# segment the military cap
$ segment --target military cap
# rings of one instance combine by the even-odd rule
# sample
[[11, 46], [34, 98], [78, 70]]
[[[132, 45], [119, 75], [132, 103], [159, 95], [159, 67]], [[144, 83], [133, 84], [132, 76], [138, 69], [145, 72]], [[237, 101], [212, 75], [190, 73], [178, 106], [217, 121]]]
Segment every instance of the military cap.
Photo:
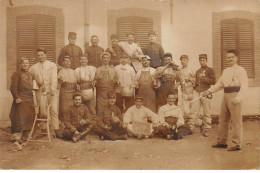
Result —
[[115, 38], [117, 38], [118, 40], [118, 36], [116, 34], [112, 34], [110, 37], [110, 39]]
[[145, 58], [149, 60], [151, 60], [151, 59], [148, 55], [144, 55], [142, 58], [142, 59]]
[[207, 60], [207, 54], [200, 54], [199, 57], [199, 59], [202, 59], [203, 58]]
[[183, 58], [189, 59], [188, 56], [189, 55], [181, 55], [180, 60]]
[[135, 100], [142, 100], [143, 102], [143, 97], [140, 96], [140, 95], [136, 95], [138, 96], [135, 96]]
[[107, 94], [108, 99], [115, 98], [116, 98], [116, 93], [113, 91], [109, 91]]
[[47, 51], [45, 48], [41, 47], [40, 46], [37, 50], [37, 52], [40, 52], [41, 51], [45, 53], [46, 55]]
[[148, 36], [153, 35], [155, 35], [156, 37], [156, 32], [154, 31], [149, 31], [148, 34]]
[[75, 32], [74, 32], [69, 32], [68, 37], [75, 37], [76, 39], [77, 35]]

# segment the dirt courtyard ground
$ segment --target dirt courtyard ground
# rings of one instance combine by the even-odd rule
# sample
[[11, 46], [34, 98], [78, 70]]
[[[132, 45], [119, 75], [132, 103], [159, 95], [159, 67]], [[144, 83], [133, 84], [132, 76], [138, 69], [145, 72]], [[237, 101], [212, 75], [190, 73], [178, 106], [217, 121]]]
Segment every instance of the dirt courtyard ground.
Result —
[[100, 141], [97, 136], [90, 135], [87, 139], [75, 144], [69, 141], [64, 141], [59, 139], [55, 139], [53, 144], [39, 143], [30, 143], [20, 151], [15, 151], [9, 141], [8, 131], [11, 129], [4, 128], [0, 129], [0, 168], [3, 169], [109, 169], [136, 169], [140, 170], [151, 169], [188, 169], [186, 170], [197, 169], [260, 169], [260, 143], [259, 139], [260, 135], [260, 121], [258, 120], [244, 122], [244, 131], [243, 150], [236, 152], [229, 152], [225, 149], [214, 149], [210, 146], [216, 141], [217, 125], [213, 126], [210, 136], [207, 138], [201, 136], [197, 128], [192, 136], [185, 136], [184, 139], [176, 141], [174, 140], [169, 141], [165, 139], [155, 138], [142, 140], [132, 139], [131, 138], [126, 141]]

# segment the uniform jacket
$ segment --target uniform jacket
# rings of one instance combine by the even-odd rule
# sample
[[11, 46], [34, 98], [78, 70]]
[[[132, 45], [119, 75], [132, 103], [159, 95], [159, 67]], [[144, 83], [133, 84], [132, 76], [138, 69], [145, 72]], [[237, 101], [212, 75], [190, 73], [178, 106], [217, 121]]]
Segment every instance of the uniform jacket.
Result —
[[92, 46], [94, 45], [90, 46], [87, 49], [86, 47], [85, 54], [87, 54], [88, 58], [88, 65], [94, 66], [96, 67], [100, 67], [102, 63], [100, 57], [101, 53], [105, 52], [103, 51], [105, 50], [101, 47], [97, 45], [98, 46]]
[[216, 82], [216, 78], [215, 73], [213, 69], [207, 66], [206, 67], [202, 67], [198, 70], [197, 71], [195, 77], [196, 75], [195, 90], [198, 92], [203, 92], [209, 89], [212, 84], [213, 86]]
[[164, 54], [164, 50], [162, 46], [160, 44], [151, 42], [143, 48], [143, 53], [144, 55], [148, 55], [151, 59], [151, 61], [150, 66], [156, 68], [160, 66], [161, 66], [162, 62], [162, 59]]
[[120, 57], [122, 57], [124, 53], [123, 49], [117, 45], [116, 46], [110, 47], [106, 49], [106, 53], [107, 52], [111, 54], [111, 58], [110, 63], [111, 65], [116, 66], [120, 64]]

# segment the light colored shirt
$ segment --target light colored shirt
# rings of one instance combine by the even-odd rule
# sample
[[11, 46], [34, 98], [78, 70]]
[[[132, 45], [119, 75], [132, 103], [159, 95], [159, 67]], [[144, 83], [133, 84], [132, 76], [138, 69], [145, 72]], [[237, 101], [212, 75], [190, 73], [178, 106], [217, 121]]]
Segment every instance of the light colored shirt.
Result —
[[154, 76], [156, 69], [155, 69], [151, 67], [145, 67], [147, 68], [142, 67], [142, 69], [137, 72], [136, 75], [136, 80], [138, 80], [140, 78], [142, 70], [143, 71], [150, 71], [150, 73], [153, 77]]
[[92, 66], [90, 66], [86, 65], [88, 66], [83, 66], [79, 67], [76, 69], [75, 70], [75, 71], [78, 81], [93, 81], [95, 76], [96, 71], [96, 67]]
[[134, 43], [130, 44], [127, 42], [119, 42], [118, 44], [130, 58], [141, 58], [143, 55], [141, 48], [137, 45], [139, 44]]
[[49, 90], [56, 91], [57, 87], [57, 68], [56, 64], [48, 60], [47, 60], [43, 62], [44, 63], [39, 62], [33, 65], [29, 70], [30, 73], [34, 76], [36, 80], [38, 85], [43, 86], [46, 88], [46, 92], [47, 92], [51, 91]]
[[240, 90], [237, 95], [236, 98], [239, 102], [240, 101], [242, 100], [244, 95], [245, 95], [248, 88], [248, 79], [246, 70], [242, 67], [236, 64], [231, 67], [226, 68], [223, 72], [217, 83], [208, 90], [211, 92], [215, 92], [225, 87], [236, 87], [240, 86]]
[[180, 71], [180, 76], [182, 81], [185, 81], [183, 80], [187, 79], [191, 81], [193, 84], [195, 81], [195, 79], [196, 71], [192, 68], [188, 66], [186, 67], [182, 67]]
[[184, 120], [181, 108], [176, 106], [177, 105], [171, 105], [167, 104], [165, 105], [160, 107], [158, 112], [159, 118], [160, 123], [165, 123], [165, 117], [175, 117], [177, 118], [177, 122], [178, 126], [184, 125]]
[[63, 68], [59, 71], [58, 75], [58, 79], [62, 79], [63, 82], [76, 83], [77, 83], [77, 78], [76, 74], [74, 70], [70, 68]]
[[135, 81], [135, 72], [133, 68], [134, 67], [132, 67], [128, 64], [124, 65], [120, 64], [115, 67], [115, 68], [117, 75], [120, 86], [123, 87], [133, 86]]
[[154, 123], [158, 123], [159, 121], [158, 115], [154, 113], [154, 112], [147, 108], [143, 106], [142, 105], [139, 109], [135, 106], [137, 105], [134, 105], [128, 109], [125, 114], [123, 118], [123, 122], [129, 124], [129, 123], [138, 122], [147, 122], [148, 118], [151, 118], [151, 121]]

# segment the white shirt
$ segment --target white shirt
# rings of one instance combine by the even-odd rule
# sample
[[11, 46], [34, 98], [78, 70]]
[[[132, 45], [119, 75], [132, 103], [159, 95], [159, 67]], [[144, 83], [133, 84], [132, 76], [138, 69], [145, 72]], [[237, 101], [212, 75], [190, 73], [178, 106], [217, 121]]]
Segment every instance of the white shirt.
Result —
[[178, 126], [180, 126], [184, 124], [184, 119], [183, 117], [181, 108], [176, 106], [177, 105], [171, 105], [167, 104], [165, 105], [160, 107], [158, 112], [159, 118], [160, 123], [165, 123], [165, 117], [174, 117], [178, 118], [177, 122]]
[[96, 71], [96, 67], [92, 66], [88, 66], [89, 65], [85, 66], [81, 66], [76, 69], [75, 70], [75, 71], [78, 81], [93, 81], [95, 76]]
[[188, 66], [186, 67], [182, 67], [180, 71], [180, 75], [182, 80], [188, 79], [192, 81], [193, 84], [195, 81], [195, 77], [196, 71], [192, 68]]
[[59, 79], [62, 79], [63, 82], [76, 83], [77, 83], [77, 78], [76, 74], [74, 70], [69, 68], [63, 68], [59, 71], [58, 76]]
[[136, 80], [138, 80], [140, 78], [142, 70], [143, 71], [150, 71], [150, 74], [153, 76], [155, 73], [156, 69], [155, 69], [151, 67], [145, 67], [147, 68], [143, 67], [142, 68], [142, 69], [137, 72], [136, 75]]
[[45, 60], [43, 63], [39, 62], [33, 65], [29, 70], [29, 71], [35, 78], [38, 84], [45, 86], [47, 92], [51, 90], [54, 91], [56, 91], [57, 87], [57, 68], [56, 64], [48, 60]]
[[151, 118], [152, 122], [154, 123], [158, 123], [159, 121], [158, 115], [154, 113], [154, 112], [147, 108], [143, 106], [140, 106], [142, 107], [138, 109], [136, 106], [137, 105], [134, 105], [128, 109], [125, 114], [123, 118], [123, 122], [129, 124], [131, 121], [131, 123], [136, 122], [147, 122], [148, 117]]
[[231, 67], [226, 68], [223, 72], [217, 83], [208, 90], [211, 92], [215, 92], [225, 87], [235, 87], [240, 86], [240, 90], [237, 95], [236, 99], [239, 101], [241, 101], [242, 100], [244, 95], [245, 95], [248, 88], [248, 79], [246, 70], [242, 67], [236, 64]]
[[142, 58], [140, 57], [144, 55], [143, 54], [141, 48], [137, 45], [139, 44], [134, 43], [130, 44], [127, 42], [119, 42], [118, 44], [130, 58], [136, 57], [137, 58]]
[[133, 86], [133, 85], [135, 81], [135, 72], [133, 68], [134, 67], [132, 67], [128, 64], [124, 65], [120, 64], [115, 67], [115, 68], [120, 86], [123, 87]]

